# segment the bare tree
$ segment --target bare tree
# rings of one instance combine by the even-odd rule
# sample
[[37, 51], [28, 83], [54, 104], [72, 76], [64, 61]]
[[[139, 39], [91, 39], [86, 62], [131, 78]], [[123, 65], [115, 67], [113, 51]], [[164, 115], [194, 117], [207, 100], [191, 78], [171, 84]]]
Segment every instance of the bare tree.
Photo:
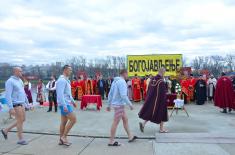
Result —
[[216, 77], [219, 76], [224, 69], [225, 62], [225, 58], [221, 56], [216, 55], [214, 56], [210, 56], [202, 57], [204, 56], [198, 57], [196, 57], [192, 62], [192, 67], [193, 67], [195, 71], [194, 72], [195, 74], [199, 74], [197, 72], [200, 70], [207, 70], [211, 73], [215, 75]]
[[229, 69], [230, 72], [234, 70], [233, 69], [235, 68], [235, 55], [229, 54], [227, 54], [225, 58], [225, 60]]

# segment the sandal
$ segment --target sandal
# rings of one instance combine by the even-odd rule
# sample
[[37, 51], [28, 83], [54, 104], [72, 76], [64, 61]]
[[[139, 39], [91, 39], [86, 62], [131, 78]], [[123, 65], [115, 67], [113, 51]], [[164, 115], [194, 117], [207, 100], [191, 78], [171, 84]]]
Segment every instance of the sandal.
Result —
[[142, 123], [140, 122], [139, 124], [140, 130], [143, 134], [144, 132], [144, 127]]
[[18, 141], [17, 144], [20, 145], [28, 145], [28, 142], [24, 140], [20, 140], [22, 141]]
[[3, 129], [2, 128], [1, 132], [5, 140], [9, 139], [8, 138], [7, 134], [5, 133]]
[[63, 141], [60, 137], [60, 140], [59, 145], [71, 146], [73, 144], [68, 142]]
[[168, 130], [159, 130], [159, 133], [168, 133]]
[[133, 136], [133, 138], [132, 139], [128, 141], [130, 143], [135, 141], [138, 137], [137, 136]]
[[116, 141], [117, 142], [115, 142], [112, 144], [108, 144], [108, 146], [116, 146], [114, 147], [119, 146], [121, 146], [121, 144]]
[[64, 144], [62, 139], [60, 138], [58, 145], [63, 145]]
[[67, 146], [71, 146], [73, 144], [69, 142], [64, 142], [63, 145]]

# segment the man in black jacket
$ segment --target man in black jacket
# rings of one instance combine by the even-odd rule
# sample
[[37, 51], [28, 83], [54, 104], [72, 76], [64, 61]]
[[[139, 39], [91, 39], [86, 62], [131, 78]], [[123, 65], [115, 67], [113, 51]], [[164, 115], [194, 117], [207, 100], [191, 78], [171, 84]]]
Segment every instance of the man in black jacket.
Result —
[[99, 96], [100, 94], [103, 100], [104, 100], [105, 86], [105, 81], [103, 79], [102, 74], [99, 78], [98, 83], [97, 81], [97, 85], [99, 92]]
[[105, 81], [105, 88], [106, 94], [106, 98], [108, 98], [109, 90], [110, 92], [111, 85], [113, 81], [113, 79], [114, 78], [110, 77], [106, 80]]

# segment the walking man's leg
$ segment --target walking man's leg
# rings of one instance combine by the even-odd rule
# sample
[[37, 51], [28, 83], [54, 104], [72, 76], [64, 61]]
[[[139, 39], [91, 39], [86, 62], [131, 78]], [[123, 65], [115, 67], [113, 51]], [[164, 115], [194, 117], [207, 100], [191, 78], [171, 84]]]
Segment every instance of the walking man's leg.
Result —
[[63, 131], [61, 138], [64, 143], [67, 144], [69, 143], [67, 139], [67, 136], [69, 132], [72, 128], [76, 122], [76, 117], [74, 113], [72, 113], [74, 112], [70, 113], [66, 116], [68, 121], [67, 122], [63, 130], [63, 127], [61, 131]]
[[60, 132], [60, 138], [64, 135], [65, 127], [68, 121], [67, 117], [62, 115], [61, 116]]
[[17, 129], [17, 134], [19, 141], [17, 143], [21, 145], [25, 145], [29, 144], [23, 139], [23, 124], [25, 120], [25, 108], [22, 106], [17, 106], [19, 107], [15, 107], [14, 110], [15, 110], [16, 122], [14, 123], [10, 126], [4, 130], [3, 131], [6, 136], [10, 130], [11, 131], [12, 128], [16, 127]]
[[134, 136], [132, 135], [129, 128], [128, 119], [125, 111], [122, 117], [123, 125], [126, 132], [128, 136], [129, 140], [132, 140]]
[[24, 107], [20, 106], [15, 108], [16, 113], [17, 125], [17, 131], [18, 131], [17, 133], [19, 141], [22, 141], [23, 139], [23, 124], [25, 120], [25, 111]]
[[23, 106], [19, 106], [14, 108], [16, 120], [14, 123], [7, 128], [3, 130], [2, 131], [5, 136], [3, 137], [6, 139], [7, 139], [7, 135], [9, 131], [10, 131], [14, 128], [16, 127], [17, 129], [17, 135], [19, 140], [18, 143], [24, 145], [28, 144], [27, 143], [27, 142], [23, 140], [23, 124], [25, 120], [25, 108]]
[[120, 121], [121, 118], [114, 118], [111, 128], [111, 134], [109, 144], [112, 144], [110, 145], [114, 144], [114, 139], [116, 134], [116, 130]]
[[14, 123], [7, 128], [3, 130], [5, 134], [8, 134], [9, 130], [10, 131], [17, 126], [17, 121], [14, 122]]

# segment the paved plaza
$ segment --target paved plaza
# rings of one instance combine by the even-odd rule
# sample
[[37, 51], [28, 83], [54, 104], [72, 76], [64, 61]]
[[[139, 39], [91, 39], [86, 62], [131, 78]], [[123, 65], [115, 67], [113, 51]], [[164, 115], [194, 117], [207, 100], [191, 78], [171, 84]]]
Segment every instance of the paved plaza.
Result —
[[[191, 117], [187, 117], [183, 111], [180, 111], [176, 116], [175, 112], [166, 125], [170, 132], [167, 134], [161, 134], [157, 132], [159, 128], [156, 124], [148, 123], [145, 129], [145, 133], [140, 133], [138, 123], [139, 122], [138, 115], [142, 103], [134, 103], [135, 110], [131, 111], [127, 109], [131, 131], [140, 138], [134, 143], [130, 145], [127, 141], [127, 137], [121, 123], [120, 124], [117, 133], [117, 137], [123, 145], [117, 148], [109, 147], [107, 146], [110, 127], [113, 117], [113, 112], [105, 112], [106, 100], [101, 111], [96, 111], [94, 106], [89, 106], [89, 109], [85, 110], [76, 109], [78, 121], [74, 128], [72, 130], [69, 138], [73, 144], [72, 146], [68, 148], [57, 145], [58, 141], [58, 129], [60, 121], [60, 117], [59, 113], [47, 113], [47, 107], [41, 108], [35, 108], [35, 110], [27, 112], [27, 120], [24, 127], [25, 137], [30, 143], [26, 146], [20, 146], [16, 144], [16, 134], [14, 131], [9, 134], [9, 139], [6, 141], [0, 136], [0, 155], [4, 154], [9, 155], [31, 155], [49, 155], [54, 154], [58, 155], [62, 154], [71, 155], [117, 155], [121, 154], [136, 155], [192, 155], [231, 155], [235, 154], [235, 112], [228, 114], [222, 114], [211, 102], [201, 106], [191, 104], [185, 105]], [[3, 128], [14, 120], [8, 120], [8, 115], [5, 113], [0, 113], [0, 127]]]

